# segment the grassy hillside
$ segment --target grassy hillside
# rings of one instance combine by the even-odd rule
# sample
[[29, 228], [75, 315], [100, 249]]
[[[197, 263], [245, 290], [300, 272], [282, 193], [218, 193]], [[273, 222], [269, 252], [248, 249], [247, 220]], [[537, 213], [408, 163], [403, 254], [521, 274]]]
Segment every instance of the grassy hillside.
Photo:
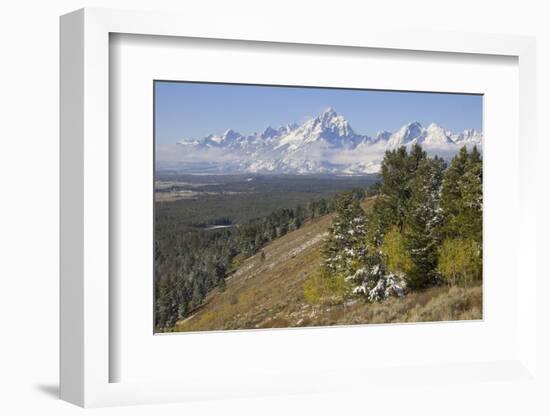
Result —
[[[292, 327], [357, 324], [474, 319], [481, 319], [482, 309], [482, 293], [481, 286], [465, 288], [451, 287], [438, 287], [408, 295], [404, 298], [391, 298], [381, 303], [369, 304], [359, 300], [345, 305], [327, 306], [311, 305], [304, 299], [303, 287], [305, 279], [320, 266], [322, 260], [320, 250], [323, 240], [327, 234], [334, 215], [328, 215], [308, 222], [299, 229], [267, 244], [262, 251], [251, 257], [241, 260], [227, 280], [226, 290], [222, 292], [215, 290], [208, 295], [203, 305], [192, 313], [188, 318], [178, 321], [175, 330], [182, 331]], [[369, 199], [363, 202], [363, 209], [369, 210], [375, 200]]]

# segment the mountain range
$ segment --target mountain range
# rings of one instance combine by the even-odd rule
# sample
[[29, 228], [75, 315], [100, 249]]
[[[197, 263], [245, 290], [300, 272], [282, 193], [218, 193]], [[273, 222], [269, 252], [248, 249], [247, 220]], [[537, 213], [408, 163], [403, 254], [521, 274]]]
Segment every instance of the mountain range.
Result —
[[248, 173], [333, 174], [356, 175], [375, 173], [379, 171], [384, 152], [404, 146], [409, 147], [416, 143], [420, 144], [429, 154], [449, 159], [463, 146], [482, 145], [482, 133], [474, 129], [469, 129], [459, 133], [448, 131], [434, 123], [425, 128], [418, 122], [411, 122], [394, 131], [380, 131], [373, 137], [359, 134], [354, 131], [345, 117], [336, 113], [333, 108], [328, 108], [318, 116], [311, 118], [301, 125], [294, 123], [275, 128], [269, 126], [262, 132], [249, 135], [243, 135], [229, 128], [221, 135], [212, 134], [198, 139], [183, 139], [177, 142], [176, 148], [162, 149], [157, 154], [157, 167], [176, 169], [183, 172], [208, 173]]

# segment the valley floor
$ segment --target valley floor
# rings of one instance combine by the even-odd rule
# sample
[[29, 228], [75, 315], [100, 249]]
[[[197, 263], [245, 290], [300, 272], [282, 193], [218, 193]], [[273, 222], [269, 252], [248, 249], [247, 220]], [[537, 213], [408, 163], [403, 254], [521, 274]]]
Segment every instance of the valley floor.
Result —
[[[320, 266], [322, 260], [320, 250], [323, 240], [327, 234], [334, 215], [329, 215], [310, 221], [300, 228], [266, 245], [262, 251], [242, 262], [233, 274], [228, 277], [226, 290], [222, 292], [215, 290], [207, 296], [203, 305], [188, 317], [176, 324], [175, 331], [195, 331], [319, 326], [336, 325], [440, 321], [445, 320], [476, 320], [482, 318], [482, 286], [463, 288], [442, 286], [411, 294], [403, 298], [392, 298], [380, 303], [350, 302], [346, 305], [324, 306], [308, 304], [303, 295], [303, 284], [307, 277]], [[368, 198], [362, 205], [368, 210], [374, 201]]]

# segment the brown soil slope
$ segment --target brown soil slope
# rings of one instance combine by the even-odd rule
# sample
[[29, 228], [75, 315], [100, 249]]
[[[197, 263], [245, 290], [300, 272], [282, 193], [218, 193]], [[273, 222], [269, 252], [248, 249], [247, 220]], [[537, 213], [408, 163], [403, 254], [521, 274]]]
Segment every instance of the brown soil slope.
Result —
[[[273, 241], [263, 248], [264, 257], [259, 253], [243, 261], [237, 269], [227, 280], [227, 286], [224, 292], [213, 291], [205, 300], [205, 304], [189, 317], [177, 323], [175, 331], [191, 331], [287, 327], [402, 322], [472, 319], [481, 319], [481, 287], [466, 288], [434, 288], [424, 292], [411, 294], [401, 299], [393, 298], [377, 304], [369, 304], [359, 301], [349, 305], [326, 306], [308, 305], [303, 294], [303, 284], [308, 275], [317, 269], [322, 261], [320, 249], [334, 215], [328, 215], [307, 223], [299, 229]], [[362, 206], [367, 210], [373, 205], [373, 199], [367, 199]]]

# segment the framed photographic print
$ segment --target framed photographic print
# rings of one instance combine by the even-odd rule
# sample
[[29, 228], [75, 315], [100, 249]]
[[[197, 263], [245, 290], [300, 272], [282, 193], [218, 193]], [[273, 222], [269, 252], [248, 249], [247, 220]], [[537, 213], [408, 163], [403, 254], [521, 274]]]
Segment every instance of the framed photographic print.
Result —
[[408, 404], [420, 403], [411, 386], [426, 392], [438, 383], [440, 401], [455, 397], [458, 391], [482, 390], [489, 401], [501, 394], [502, 382], [512, 391], [537, 389], [536, 283], [532, 177], [534, 164], [534, 41], [530, 38], [473, 34], [436, 34], [346, 30], [328, 35], [322, 31], [281, 30], [269, 24], [252, 25], [247, 36], [237, 35], [227, 26], [206, 29], [189, 15], [84, 9], [61, 18], [61, 397], [82, 407], [286, 394], [356, 391], [385, 401], [397, 394]]
[[[482, 319], [482, 95], [324, 88], [161, 81], [154, 81], [155, 115], [155, 330], [160, 332], [299, 327], [379, 323]], [[338, 113], [333, 107], [343, 108], [348, 117]], [[434, 121], [453, 125], [444, 128]], [[355, 133], [358, 127], [369, 134]]]

